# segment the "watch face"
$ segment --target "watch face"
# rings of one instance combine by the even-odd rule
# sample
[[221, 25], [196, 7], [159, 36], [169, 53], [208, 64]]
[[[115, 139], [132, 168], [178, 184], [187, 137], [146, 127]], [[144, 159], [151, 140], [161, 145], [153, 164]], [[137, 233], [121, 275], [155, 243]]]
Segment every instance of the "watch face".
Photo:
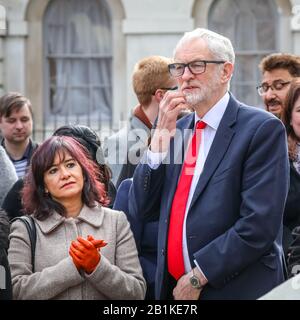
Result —
[[198, 278], [194, 275], [194, 277], [193, 275], [190, 279], [191, 285], [195, 288], [199, 288], [200, 286], [200, 282]]

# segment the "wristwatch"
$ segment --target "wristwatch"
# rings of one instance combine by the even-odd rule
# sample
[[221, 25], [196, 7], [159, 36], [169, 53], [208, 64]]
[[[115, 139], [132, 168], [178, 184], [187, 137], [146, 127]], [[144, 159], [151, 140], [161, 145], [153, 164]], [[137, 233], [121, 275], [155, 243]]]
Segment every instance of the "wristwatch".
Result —
[[199, 277], [198, 277], [194, 274], [194, 270], [193, 269], [193, 274], [190, 278], [190, 280], [189, 278], [191, 284], [193, 288], [197, 289], [201, 289], [205, 286], [202, 285], [200, 280]]

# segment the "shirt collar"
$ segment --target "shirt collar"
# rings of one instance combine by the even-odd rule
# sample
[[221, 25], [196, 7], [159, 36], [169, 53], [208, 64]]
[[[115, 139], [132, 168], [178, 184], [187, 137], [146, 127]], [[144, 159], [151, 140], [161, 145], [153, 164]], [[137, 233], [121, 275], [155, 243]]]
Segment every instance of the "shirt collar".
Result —
[[141, 121], [142, 121], [151, 131], [152, 125], [150, 121], [143, 110], [141, 105], [138, 105], [134, 110], [133, 115], [135, 116]]
[[228, 104], [230, 97], [229, 93], [227, 91], [226, 93], [210, 110], [206, 113], [202, 119], [198, 116], [196, 112], [195, 113], [195, 123], [198, 121], [204, 121], [207, 125], [215, 130], [217, 130], [221, 120], [224, 114]]
[[[15, 162], [16, 161], [24, 160], [25, 159], [29, 159], [30, 157], [31, 152], [32, 148], [32, 142], [30, 138], [29, 141], [29, 142], [22, 157], [20, 159], [16, 160], [12, 159], [8, 153], [7, 154], [11, 160], [11, 161]], [[5, 140], [4, 137], [1, 141], [2, 148], [3, 147], [6, 151], [5, 146]]]

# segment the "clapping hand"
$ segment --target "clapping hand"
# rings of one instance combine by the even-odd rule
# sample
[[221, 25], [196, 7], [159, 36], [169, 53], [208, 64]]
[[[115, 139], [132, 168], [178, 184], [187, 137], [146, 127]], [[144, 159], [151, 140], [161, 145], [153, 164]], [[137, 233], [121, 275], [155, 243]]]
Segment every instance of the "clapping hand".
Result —
[[101, 258], [100, 252], [100, 248], [105, 246], [108, 244], [102, 240], [97, 240], [93, 238], [90, 234], [86, 239], [78, 236], [77, 241], [72, 241], [69, 251], [69, 253], [72, 258], [74, 263], [78, 270], [82, 269], [88, 274], [92, 273], [98, 264]]

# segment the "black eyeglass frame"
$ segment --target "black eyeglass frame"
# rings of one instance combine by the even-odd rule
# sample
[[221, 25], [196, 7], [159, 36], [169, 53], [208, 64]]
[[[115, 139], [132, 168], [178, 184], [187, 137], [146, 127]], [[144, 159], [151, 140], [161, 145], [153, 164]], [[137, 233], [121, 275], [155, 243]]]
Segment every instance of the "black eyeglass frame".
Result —
[[166, 87], [158, 88], [151, 94], [154, 95], [157, 89], [158, 91], [160, 89], [161, 90], [174, 91], [178, 89], [178, 86], [174, 86], [176, 87]]
[[[272, 91], [278, 91], [282, 90], [285, 86], [291, 83], [291, 81], [286, 81], [276, 80], [270, 85], [266, 84], [262, 84], [256, 87], [257, 91], [260, 96], [262, 96], [266, 94], [271, 87]], [[278, 84], [282, 86], [281, 88], [276, 88], [277, 83]], [[263, 87], [266, 87], [266, 89], [263, 89]]]
[[[196, 75], [204, 73], [206, 70], [206, 65], [210, 63], [213, 64], [223, 64], [227, 61], [223, 60], [195, 60], [188, 63], [173, 63], [168, 65], [168, 69], [170, 74], [174, 77], [180, 77], [184, 74], [186, 66], [189, 70], [193, 75]], [[203, 71], [199, 72], [196, 72], [192, 71], [190, 65], [194, 63], [204, 63], [203, 67]], [[178, 65], [183, 66], [182, 73], [177, 75], [172, 74], [172, 71], [170, 70], [177, 70], [172, 68], [177, 65], [178, 67]]]
[[160, 88], [158, 89], [165, 90], [169, 90], [174, 91], [178, 89], [178, 86], [174, 86], [176, 87], [166, 87]]

